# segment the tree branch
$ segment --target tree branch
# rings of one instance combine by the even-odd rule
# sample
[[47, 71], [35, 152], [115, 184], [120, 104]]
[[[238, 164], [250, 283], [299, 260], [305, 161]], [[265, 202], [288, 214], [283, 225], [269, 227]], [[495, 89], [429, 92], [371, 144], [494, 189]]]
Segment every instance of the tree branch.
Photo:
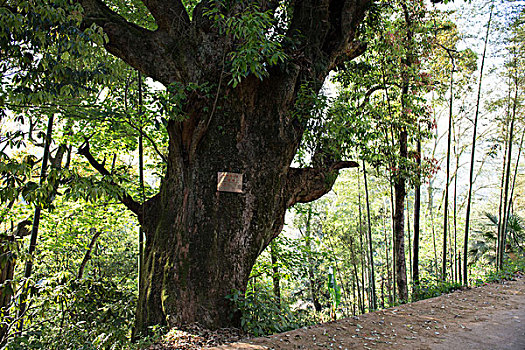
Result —
[[[78, 153], [86, 158], [93, 168], [97, 170], [101, 175], [107, 176], [111, 176], [111, 173], [105, 168], [103, 164], [99, 163], [93, 156], [90, 152], [89, 148], [89, 144], [87, 139], [83, 146], [78, 149]], [[142, 205], [137, 202], [128, 194], [124, 192], [118, 199], [130, 210], [137, 215], [140, 220], [141, 213], [141, 209]], [[117, 185], [112, 179], [112, 184]]]
[[370, 4], [370, 0], [306, 0], [293, 2], [293, 15], [288, 36], [299, 38], [303, 52], [311, 63], [323, 61], [326, 65], [326, 69], [331, 70], [343, 61], [352, 59], [362, 54], [366, 48], [365, 44], [355, 40], [358, 25], [361, 23]]
[[339, 170], [349, 168], [358, 167], [358, 163], [354, 161], [340, 161], [334, 163], [327, 167], [323, 167], [315, 168], [311, 167], [305, 168], [290, 168], [287, 179], [287, 194], [288, 196], [287, 207], [290, 207], [297, 203], [305, 203], [313, 201], [321, 197], [330, 191], [337, 178]]
[[178, 32], [182, 30], [190, 24], [190, 20], [185, 7], [180, 0], [143, 0], [143, 2], [155, 19], [159, 29]]
[[323, 47], [323, 51], [327, 53], [333, 59], [331, 69], [344, 60], [350, 60], [364, 53], [367, 45], [355, 40], [358, 26], [362, 21], [365, 16], [365, 14], [371, 3], [371, 0], [348, 0], [344, 1], [338, 0], [330, 0], [330, 22], [331, 26]]
[[113, 11], [100, 0], [77, 0], [84, 9], [82, 27], [88, 27], [95, 24], [101, 27], [109, 40], [105, 45], [107, 51], [120, 58], [133, 67], [166, 85], [176, 81], [184, 82], [188, 80], [188, 70], [194, 60], [194, 54], [189, 36], [189, 19], [186, 11], [180, 1], [172, 0], [166, 1], [158, 0], [144, 1], [158, 22], [159, 30], [151, 31], [129, 22], [120, 15]]
[[382, 90], [386, 90], [387, 88], [386, 84], [384, 85], [377, 85], [372, 87], [368, 90], [366, 92], [362, 101], [356, 109], [356, 115], [357, 115], [361, 114], [365, 106], [369, 101], [372, 94], [377, 91]]
[[155, 141], [148, 135], [130, 121], [126, 119], [123, 119], [123, 121], [135, 130], [150, 142], [150, 143], [159, 157], [161, 158], [163, 162], [167, 164], [167, 158], [159, 149]]
[[88, 246], [83, 259], [80, 265], [77, 276], [77, 279], [80, 280], [82, 279], [85, 267], [91, 258], [91, 254], [93, 247], [95, 244], [97, 239], [102, 233], [102, 231], [96, 231], [96, 229], [92, 228], [91, 228], [90, 232], [94, 235], [93, 236]]

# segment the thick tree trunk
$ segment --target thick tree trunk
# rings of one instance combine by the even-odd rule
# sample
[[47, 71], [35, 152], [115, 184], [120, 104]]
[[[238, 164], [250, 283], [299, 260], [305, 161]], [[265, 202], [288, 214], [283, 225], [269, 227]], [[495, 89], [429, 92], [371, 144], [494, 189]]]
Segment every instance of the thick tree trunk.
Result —
[[[298, 144], [292, 135], [285, 135], [281, 138], [268, 137], [280, 133], [278, 124], [267, 123], [265, 113], [278, 112], [269, 106], [250, 106], [238, 100], [221, 113], [217, 113], [211, 121], [208, 132], [192, 159], [177, 145], [171, 144], [167, 176], [162, 183], [160, 195], [146, 207], [143, 223], [146, 234], [145, 255], [145, 277], [141, 289], [136, 325], [145, 325], [169, 323], [179, 324], [199, 321], [208, 326], [217, 327], [236, 324], [236, 320], [229, 320], [230, 306], [224, 298], [234, 290], [245, 291], [248, 278], [255, 260], [280, 230], [287, 203], [284, 199], [283, 184], [287, 183], [288, 169]], [[243, 193], [217, 192], [218, 172], [225, 171], [243, 174]], [[182, 132], [181, 127], [172, 121], [169, 126], [170, 136]], [[259, 117], [246, 118], [247, 113], [260, 113]], [[276, 101], [275, 96], [267, 96], [267, 101]]]
[[[273, 67], [263, 56], [260, 62], [247, 62], [248, 68], [254, 63], [268, 75], [259, 80], [250, 68], [235, 88], [225, 85], [232, 77], [232, 53], [242, 60], [243, 45], [254, 40], [273, 40], [269, 38], [236, 38], [217, 17], [207, 14], [208, 10], [218, 11], [225, 19], [239, 19], [256, 8], [274, 18], [278, 2], [270, 1], [214, 2], [200, 0], [190, 15], [181, 0], [142, 1], [157, 23], [157, 30], [151, 31], [129, 22], [98, 0], [79, 0], [84, 9], [84, 25], [98, 24], [107, 36], [106, 49], [146, 75], [168, 86], [174, 82], [184, 88], [185, 98], [178, 106], [183, 113], [168, 122], [169, 146], [167, 169], [158, 194], [140, 206], [130, 196], [122, 195], [121, 201], [138, 216], [146, 237], [144, 251], [144, 276], [140, 286], [135, 335], [147, 333], [147, 327], [157, 324], [179, 324], [195, 322], [213, 328], [238, 324], [239, 314], [230, 319], [233, 310], [226, 298], [234, 290], [245, 291], [249, 275], [256, 258], [281, 230], [286, 209], [296, 203], [315, 200], [329, 191], [335, 180], [339, 169], [357, 165], [332, 159], [320, 150], [324, 157], [314, 156], [313, 168], [297, 169], [289, 167], [301, 141], [308, 115], [309, 104], [299, 100], [301, 89], [306, 84], [313, 93], [317, 93], [329, 71], [344, 61], [359, 56], [366, 47], [355, 40], [356, 31], [369, 5], [370, 0], [309, 0], [292, 2], [284, 30], [281, 22], [264, 30], [277, 33], [284, 32], [283, 51], [288, 58], [285, 63]], [[242, 174], [242, 193], [217, 191], [218, 171]], [[84, 154], [99, 171], [107, 173], [85, 150]], [[202, 89], [190, 90], [191, 86], [212, 88], [212, 93]], [[298, 104], [306, 104], [299, 112], [295, 109]]]

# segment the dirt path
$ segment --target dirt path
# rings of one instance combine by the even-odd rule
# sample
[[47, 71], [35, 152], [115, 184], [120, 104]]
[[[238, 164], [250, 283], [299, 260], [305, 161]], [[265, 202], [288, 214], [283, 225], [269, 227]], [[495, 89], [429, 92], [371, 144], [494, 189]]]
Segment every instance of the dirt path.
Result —
[[295, 349], [441, 349], [461, 350], [466, 349], [490, 349], [525, 350], [525, 276], [520, 276], [516, 280], [483, 286], [376, 312], [356, 317], [300, 329], [272, 336], [252, 339], [242, 342], [211, 348], [216, 350]]

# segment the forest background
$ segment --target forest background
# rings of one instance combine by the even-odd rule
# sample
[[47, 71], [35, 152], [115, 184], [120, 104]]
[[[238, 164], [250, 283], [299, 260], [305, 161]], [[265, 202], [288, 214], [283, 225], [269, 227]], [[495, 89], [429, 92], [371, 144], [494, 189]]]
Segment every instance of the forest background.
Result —
[[[339, 66], [319, 96], [304, 89], [304, 99], [318, 117], [311, 120], [294, 162], [308, 167], [320, 143], [340, 157], [358, 162], [356, 167], [342, 171], [329, 194], [315, 202], [296, 205], [288, 211], [285, 229], [259, 257], [250, 275], [246, 293], [233, 290], [228, 298], [241, 311], [241, 328], [254, 335], [269, 334], [438, 295], [468, 285], [504, 277], [523, 266], [525, 230], [525, 180], [521, 161], [524, 135], [525, 5], [523, 1], [477, 1], [435, 5], [417, 1], [375, 2], [360, 32], [369, 46], [364, 54]], [[80, 21], [80, 14], [69, 1], [5, 1], [1, 4], [0, 37], [1, 110], [0, 131], [0, 230], [2, 234], [0, 304], [0, 333], [2, 346], [9, 348], [83, 348], [88, 349], [133, 347], [130, 342], [141, 274], [143, 235], [134, 215], [119, 203], [126, 194], [142, 202], [157, 192], [161, 176], [166, 170], [167, 136], [165, 124], [180, 113], [178, 109], [194, 86], [161, 86], [101, 49], [105, 35], [95, 26], [76, 32], [70, 24]], [[269, 61], [250, 48], [231, 58], [230, 85], [234, 87], [250, 74], [264, 80], [266, 67], [288, 59], [270, 40], [265, 48]], [[264, 11], [247, 14], [230, 27], [257, 38], [267, 25]], [[113, 3], [116, 9], [143, 26], [152, 25], [137, 1]], [[152, 329], [153, 337], [166, 331], [160, 326]], [[90, 156], [106, 170], [94, 169]]]

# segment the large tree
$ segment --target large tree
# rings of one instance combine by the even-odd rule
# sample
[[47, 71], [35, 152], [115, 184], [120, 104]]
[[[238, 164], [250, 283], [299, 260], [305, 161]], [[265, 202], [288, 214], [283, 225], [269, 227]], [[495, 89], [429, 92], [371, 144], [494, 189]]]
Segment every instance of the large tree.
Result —
[[[360, 55], [366, 47], [357, 40], [356, 33], [370, 4], [369, 0], [240, 1], [230, 0], [208, 1], [144, 0], [134, 6], [145, 6], [155, 21], [156, 29], [150, 30], [127, 20], [133, 17], [118, 10], [118, 6], [98, 0], [78, 0], [83, 8], [83, 26], [97, 24], [107, 36], [106, 49], [147, 76], [165, 85], [171, 91], [177, 112], [167, 123], [169, 142], [167, 166], [158, 194], [140, 204], [124, 193], [121, 201], [137, 215], [145, 233], [144, 274], [140, 287], [135, 334], [145, 333], [148, 326], [156, 324], [176, 324], [198, 322], [209, 327], [229, 326], [238, 322], [238, 315], [230, 318], [232, 307], [225, 297], [235, 289], [244, 291], [253, 265], [258, 255], [282, 230], [286, 209], [296, 203], [313, 201], [330, 191], [340, 169], [357, 164], [343, 161], [319, 147], [309, 167], [293, 168], [291, 164], [298, 149], [310, 117], [311, 97], [317, 94], [329, 72], [342, 62]], [[243, 174], [242, 193], [217, 191], [218, 171]], [[108, 173], [86, 144], [79, 150], [103, 175]]]

